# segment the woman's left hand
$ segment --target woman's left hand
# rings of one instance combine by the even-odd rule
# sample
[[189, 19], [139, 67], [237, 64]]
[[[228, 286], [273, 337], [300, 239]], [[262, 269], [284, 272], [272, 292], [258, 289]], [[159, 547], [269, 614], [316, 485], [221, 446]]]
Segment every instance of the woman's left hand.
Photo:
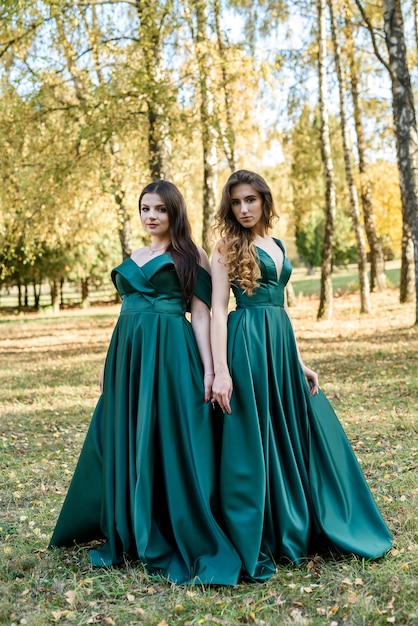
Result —
[[215, 375], [214, 373], [209, 373], [204, 375], [204, 378], [205, 402], [214, 401], [212, 390], [213, 383]]
[[310, 395], [313, 396], [317, 394], [319, 390], [319, 383], [318, 374], [309, 368], [302, 364], [303, 373], [308, 386]]

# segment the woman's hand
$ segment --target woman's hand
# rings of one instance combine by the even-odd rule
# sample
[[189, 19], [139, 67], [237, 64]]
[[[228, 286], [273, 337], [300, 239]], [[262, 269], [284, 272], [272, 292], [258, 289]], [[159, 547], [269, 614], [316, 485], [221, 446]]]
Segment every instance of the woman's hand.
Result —
[[309, 368], [302, 364], [303, 373], [308, 386], [310, 395], [313, 396], [317, 394], [319, 390], [319, 385], [318, 374]]
[[233, 389], [233, 385], [231, 377], [228, 373], [224, 373], [220, 374], [216, 374], [213, 382], [212, 391], [212, 395], [213, 399], [217, 402], [224, 413], [231, 413], [230, 401]]
[[99, 379], [99, 383], [100, 393], [103, 393], [103, 389], [104, 375], [104, 365], [103, 367], [100, 374]]
[[213, 372], [210, 372], [206, 374], [205, 373], [203, 381], [204, 383], [205, 397], [205, 401], [206, 403], [210, 401], [213, 402], [214, 400], [212, 390], [213, 383], [215, 375]]

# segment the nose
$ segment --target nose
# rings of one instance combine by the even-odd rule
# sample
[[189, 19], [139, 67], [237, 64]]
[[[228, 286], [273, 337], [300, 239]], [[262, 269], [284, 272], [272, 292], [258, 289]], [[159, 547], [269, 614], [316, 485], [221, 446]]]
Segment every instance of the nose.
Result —
[[248, 212], [248, 208], [246, 203], [243, 200], [240, 205], [240, 211], [242, 214], [246, 214]]

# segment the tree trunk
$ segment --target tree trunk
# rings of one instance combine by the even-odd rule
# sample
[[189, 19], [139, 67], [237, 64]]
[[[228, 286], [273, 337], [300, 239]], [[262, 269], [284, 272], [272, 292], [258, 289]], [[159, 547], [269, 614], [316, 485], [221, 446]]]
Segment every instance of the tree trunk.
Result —
[[143, 76], [146, 80], [148, 128], [148, 151], [151, 180], [157, 180], [170, 177], [171, 145], [169, 134], [169, 117], [166, 110], [165, 103], [167, 99], [168, 86], [164, 78], [162, 48], [162, 31], [163, 23], [166, 13], [160, 11], [157, 0], [136, 0], [135, 5], [140, 21], [140, 27], [139, 38], [141, 42], [141, 50], [144, 61], [144, 72]]
[[203, 201], [202, 248], [210, 255], [213, 246], [212, 235], [212, 225], [216, 201], [217, 177], [216, 167], [217, 163], [217, 137], [213, 119], [213, 95], [211, 91], [210, 74], [208, 70], [208, 59], [207, 48], [210, 44], [207, 34], [208, 27], [207, 8], [206, 0], [199, 0], [191, 5], [194, 13], [195, 23], [194, 27], [190, 5], [186, 6], [187, 17], [194, 45], [199, 78], [200, 112], [200, 118], [203, 154]]
[[402, 228], [402, 250], [401, 261], [400, 284], [399, 300], [402, 303], [412, 302], [414, 295], [414, 248], [409, 227], [405, 220], [403, 221]]
[[341, 53], [337, 33], [337, 25], [334, 7], [333, 0], [328, 0], [331, 22], [331, 29], [334, 51], [334, 57], [338, 82], [338, 86], [340, 106], [340, 120], [345, 168], [346, 178], [349, 194], [349, 199], [351, 218], [357, 246], [358, 265], [358, 269], [360, 289], [360, 313], [370, 313], [370, 293], [367, 266], [367, 259], [365, 241], [363, 230], [360, 219], [360, 212], [357, 191], [355, 186], [352, 168], [352, 158], [347, 126], [345, 95], [344, 78], [341, 63]]
[[60, 310], [60, 294], [59, 281], [55, 280], [50, 280], [50, 288], [51, 300], [51, 304], [53, 311], [54, 314], [59, 314]]
[[403, 22], [400, 0], [383, 0], [383, 14], [386, 43], [389, 55], [389, 64], [392, 82], [392, 100], [396, 139], [398, 165], [402, 203], [403, 218], [409, 227], [414, 248], [415, 282], [415, 295], [416, 309], [415, 324], [418, 324], [418, 143], [417, 128], [413, 96], [407, 62]]
[[33, 281], [32, 286], [33, 286], [34, 306], [35, 310], [39, 311], [40, 305], [41, 286], [41, 282], [39, 283], [39, 287], [37, 290], [37, 285], [35, 281]]
[[214, 9], [215, 25], [220, 62], [222, 79], [222, 88], [225, 112], [225, 127], [221, 132], [221, 136], [224, 150], [231, 172], [236, 171], [235, 142], [235, 135], [232, 122], [231, 99], [232, 98], [229, 87], [228, 61], [226, 53], [226, 48], [224, 42], [224, 37], [221, 30], [220, 21], [221, 8], [219, 0], [214, 0]]
[[412, 0], [412, 5], [414, 17], [414, 27], [415, 39], [415, 43], [417, 50], [416, 56], [418, 61], [418, 0]]
[[360, 193], [365, 229], [370, 252], [370, 283], [371, 291], [382, 291], [386, 286], [386, 278], [383, 248], [376, 232], [371, 186], [366, 155], [366, 149], [360, 103], [359, 88], [358, 67], [354, 55], [354, 41], [351, 21], [345, 4], [345, 30], [347, 42], [347, 53], [350, 76], [351, 92], [359, 160], [360, 182]]
[[116, 188], [114, 191], [114, 197], [117, 209], [118, 229], [119, 239], [121, 244], [122, 256], [123, 260], [131, 256], [133, 251], [132, 236], [132, 231], [130, 218], [125, 201], [125, 190], [121, 188]]
[[322, 248], [321, 275], [320, 302], [317, 315], [317, 319], [330, 319], [332, 315], [332, 302], [333, 298], [332, 273], [334, 226], [336, 210], [336, 193], [329, 131], [328, 112], [328, 92], [326, 70], [326, 23], [325, 18], [326, 0], [317, 0], [318, 22], [318, 66], [319, 88], [320, 132], [321, 155], [323, 164], [325, 185], [325, 230]]
[[89, 279], [88, 277], [86, 278], [82, 278], [81, 281], [81, 308], [87, 308], [90, 306], [89, 291]]

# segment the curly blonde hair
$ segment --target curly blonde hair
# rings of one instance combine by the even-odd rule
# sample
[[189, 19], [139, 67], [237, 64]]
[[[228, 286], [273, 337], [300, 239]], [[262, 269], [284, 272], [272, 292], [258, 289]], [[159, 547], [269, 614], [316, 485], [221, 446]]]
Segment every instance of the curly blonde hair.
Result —
[[247, 229], [239, 224], [232, 211], [231, 204], [231, 192], [233, 187], [242, 184], [251, 185], [260, 195], [262, 199], [262, 215], [261, 219], [267, 232], [272, 225], [273, 220], [278, 217], [275, 208], [270, 188], [262, 177], [257, 173], [246, 170], [238, 170], [231, 175], [223, 188], [221, 202], [215, 217], [216, 225], [222, 239], [218, 249], [222, 256], [222, 260], [228, 269], [229, 282], [237, 284], [246, 294], [251, 295], [258, 286], [258, 280], [261, 276], [254, 241], [255, 236], [251, 229]]

